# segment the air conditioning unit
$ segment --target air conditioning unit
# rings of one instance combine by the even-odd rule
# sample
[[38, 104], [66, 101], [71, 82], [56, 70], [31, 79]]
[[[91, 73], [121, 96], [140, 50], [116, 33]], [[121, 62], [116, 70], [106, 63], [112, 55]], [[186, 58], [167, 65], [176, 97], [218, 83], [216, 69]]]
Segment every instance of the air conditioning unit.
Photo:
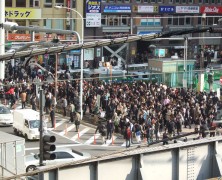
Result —
[[64, 6], [64, 3], [55, 3], [56, 6]]

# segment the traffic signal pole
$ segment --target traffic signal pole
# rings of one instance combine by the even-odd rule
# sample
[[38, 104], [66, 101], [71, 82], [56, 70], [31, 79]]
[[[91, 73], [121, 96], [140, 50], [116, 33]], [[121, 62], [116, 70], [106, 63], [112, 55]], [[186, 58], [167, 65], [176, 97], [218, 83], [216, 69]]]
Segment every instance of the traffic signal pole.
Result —
[[40, 125], [39, 129], [40, 135], [40, 142], [39, 140], [40, 144], [40, 154], [39, 165], [41, 166], [45, 165], [43, 163], [43, 91], [41, 87], [40, 90], [40, 108], [39, 106], [40, 112], [39, 110], [40, 114]]

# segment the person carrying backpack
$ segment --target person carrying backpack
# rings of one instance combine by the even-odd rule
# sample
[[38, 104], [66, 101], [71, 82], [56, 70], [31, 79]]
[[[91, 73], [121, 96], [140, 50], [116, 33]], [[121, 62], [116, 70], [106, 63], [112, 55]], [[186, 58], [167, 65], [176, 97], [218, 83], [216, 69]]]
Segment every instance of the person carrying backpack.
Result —
[[102, 143], [104, 144], [105, 143], [106, 145], [106, 142], [105, 138], [106, 134], [105, 125], [101, 123], [101, 120], [100, 122], [99, 120], [98, 125], [96, 129], [95, 134], [96, 134], [98, 130], [100, 134], [102, 139]]

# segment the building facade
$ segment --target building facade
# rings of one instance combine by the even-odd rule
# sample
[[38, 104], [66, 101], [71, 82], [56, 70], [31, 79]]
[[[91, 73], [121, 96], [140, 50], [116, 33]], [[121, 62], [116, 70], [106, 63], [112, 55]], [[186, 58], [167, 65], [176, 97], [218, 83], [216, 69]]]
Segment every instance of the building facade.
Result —
[[[55, 29], [60, 29], [75, 30], [81, 35], [82, 29], [84, 29], [84, 41], [95, 41], [101, 39], [107, 39], [133, 35], [140, 35], [165, 32], [175, 30], [186, 29], [201, 26], [208, 26], [218, 24], [218, 20], [222, 17], [222, 0], [88, 0], [90, 1], [77, 0], [6, 0], [6, 18], [10, 21], [16, 22], [21, 26], [36, 26]], [[153, 47], [161, 49], [166, 49], [165, 57], [170, 57], [176, 53], [183, 57], [184, 37], [188, 37], [188, 54], [189, 58], [193, 58], [195, 54], [198, 54], [200, 47], [220, 52], [221, 48], [221, 34], [203, 33], [201, 34], [189, 34], [167, 39], [160, 39], [152, 41], [141, 41], [125, 44], [93, 48], [84, 50], [84, 60], [92, 61], [96, 59], [101, 60], [109, 60], [109, 58], [121, 59], [125, 63], [133, 63], [147, 62], [147, 59], [154, 57], [154, 51]], [[29, 32], [20, 31], [15, 33], [11, 32], [7, 32], [7, 40], [15, 42], [25, 42], [30, 41], [30, 37]], [[60, 57], [69, 65], [72, 60], [77, 59], [75, 67], [79, 68], [79, 52], [75, 51], [71, 51], [68, 56], [64, 55]], [[35, 35], [37, 41], [43, 40], [47, 41], [52, 39], [55, 35], [40, 33]], [[76, 43], [76, 37], [70, 37], [62, 35], [57, 35], [63, 43]], [[64, 6], [75, 10], [84, 16], [84, 25], [81, 24], [81, 19], [78, 14], [67, 9], [55, 9], [54, 6]]]

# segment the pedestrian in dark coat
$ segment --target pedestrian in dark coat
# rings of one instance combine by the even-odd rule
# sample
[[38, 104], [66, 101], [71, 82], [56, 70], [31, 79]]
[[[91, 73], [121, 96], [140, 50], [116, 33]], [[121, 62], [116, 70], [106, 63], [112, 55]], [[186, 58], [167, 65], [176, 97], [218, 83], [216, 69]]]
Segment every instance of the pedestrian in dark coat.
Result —
[[50, 114], [51, 124], [52, 126], [51, 127], [53, 128], [55, 124], [55, 115], [54, 106], [52, 106], [51, 109]]
[[109, 139], [111, 139], [113, 131], [114, 126], [112, 120], [111, 119], [107, 121], [107, 140], [109, 136]]

